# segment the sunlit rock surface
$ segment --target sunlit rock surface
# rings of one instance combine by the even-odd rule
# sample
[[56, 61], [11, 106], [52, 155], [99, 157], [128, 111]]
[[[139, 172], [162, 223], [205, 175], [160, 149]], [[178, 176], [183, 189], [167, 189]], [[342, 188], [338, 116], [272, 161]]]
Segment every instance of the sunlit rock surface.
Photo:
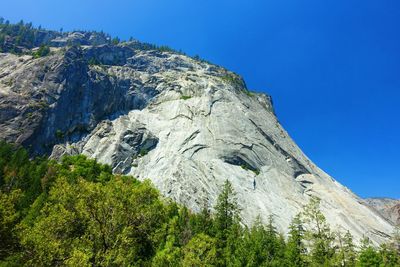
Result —
[[[393, 231], [393, 226], [348, 189], [321, 170], [306, 157], [282, 127], [274, 113], [271, 98], [264, 94], [250, 93], [240, 77], [220, 67], [176, 53], [149, 49], [137, 42], [112, 45], [96, 36], [81, 36], [77, 33], [55, 39], [51, 55], [36, 59], [28, 55], [18, 56], [6, 53], [0, 54], [0, 138], [23, 144], [36, 154], [48, 154], [55, 158], [81, 153], [111, 165], [116, 173], [130, 174], [141, 179], [151, 179], [163, 194], [197, 211], [206, 203], [213, 206], [225, 180], [231, 181], [236, 191], [244, 222], [250, 224], [259, 214], [265, 221], [271, 214], [281, 231], [286, 231], [291, 220], [314, 195], [321, 198], [322, 209], [333, 229], [344, 230], [349, 229], [357, 240], [365, 234], [377, 243], [384, 242]], [[66, 47], [67, 38], [79, 43], [80, 38], [93, 41], [97, 46]]]

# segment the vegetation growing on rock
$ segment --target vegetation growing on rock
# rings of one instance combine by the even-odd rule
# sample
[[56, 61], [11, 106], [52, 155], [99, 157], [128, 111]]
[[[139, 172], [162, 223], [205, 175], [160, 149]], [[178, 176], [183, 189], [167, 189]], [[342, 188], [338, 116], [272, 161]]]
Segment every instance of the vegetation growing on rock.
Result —
[[41, 45], [38, 50], [33, 53], [34, 58], [38, 58], [46, 56], [50, 54], [50, 49], [49, 47], [45, 45]]

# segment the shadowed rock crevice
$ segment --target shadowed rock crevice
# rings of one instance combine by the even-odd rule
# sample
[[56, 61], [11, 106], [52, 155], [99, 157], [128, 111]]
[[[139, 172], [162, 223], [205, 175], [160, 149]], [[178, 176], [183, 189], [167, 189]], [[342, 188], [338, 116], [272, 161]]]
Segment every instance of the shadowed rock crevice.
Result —
[[310, 174], [310, 171], [302, 164], [295, 158], [286, 151], [278, 144], [274, 141], [272, 137], [265, 133], [253, 120], [249, 119], [250, 121], [255, 127], [260, 134], [275, 148], [278, 152], [284, 156], [286, 160], [293, 170], [293, 174], [294, 178], [298, 177], [299, 175], [306, 174]]
[[128, 130], [123, 134], [122, 134], [114, 153], [111, 158], [112, 164], [113, 172], [118, 173], [125, 174], [129, 173], [133, 165], [138, 164], [132, 161], [136, 160], [139, 157], [144, 157], [152, 150], [157, 146], [159, 140], [151, 133], [145, 128], [141, 127], [133, 130]]
[[244, 155], [237, 154], [239, 155], [231, 155], [222, 157], [222, 160], [227, 163], [232, 165], [239, 166], [244, 169], [247, 170], [254, 171], [252, 172], [258, 173], [260, 169]]

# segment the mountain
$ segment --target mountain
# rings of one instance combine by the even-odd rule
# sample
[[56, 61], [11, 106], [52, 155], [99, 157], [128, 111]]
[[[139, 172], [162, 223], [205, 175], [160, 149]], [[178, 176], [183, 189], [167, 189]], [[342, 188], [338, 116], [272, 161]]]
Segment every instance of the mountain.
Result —
[[381, 215], [395, 225], [400, 225], [400, 200], [388, 198], [369, 198], [364, 201], [368, 202], [366, 203], [376, 209]]
[[227, 178], [236, 190], [244, 223], [251, 224], [259, 214], [265, 222], [271, 214], [281, 231], [287, 230], [291, 220], [314, 195], [321, 199], [321, 209], [334, 229], [349, 230], [359, 240], [364, 234], [376, 243], [382, 243], [388, 239], [393, 230], [393, 226], [348, 189], [337, 182], [308, 159], [280, 124], [274, 112], [271, 96], [249, 91], [241, 77], [223, 68], [196, 58], [192, 58], [164, 47], [158, 47], [134, 41], [126, 42], [111, 41], [110, 37], [101, 33], [85, 32], [57, 33], [40, 31], [41, 40], [36, 41], [37, 30], [33, 29], [33, 41], [20, 42], [16, 45], [15, 31], [6, 31], [2, 28], [3, 42], [0, 57], [0, 138], [10, 142], [19, 143], [30, 149], [33, 154], [45, 154], [57, 159], [65, 155], [83, 154], [112, 166], [114, 173], [130, 174], [140, 179], [149, 178], [163, 194], [197, 211], [206, 204], [213, 206], [224, 182]]

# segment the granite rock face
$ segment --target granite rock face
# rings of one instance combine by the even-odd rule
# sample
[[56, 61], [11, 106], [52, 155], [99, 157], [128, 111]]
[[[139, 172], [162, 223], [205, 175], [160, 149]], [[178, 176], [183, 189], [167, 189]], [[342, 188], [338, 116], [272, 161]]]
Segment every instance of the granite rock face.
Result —
[[[116, 173], [130, 174], [141, 179], [149, 178], [164, 195], [186, 205], [196, 211], [200, 209], [205, 201], [212, 207], [225, 180], [230, 180], [236, 190], [244, 222], [250, 224], [259, 214], [264, 221], [272, 214], [281, 231], [286, 230], [291, 220], [314, 195], [322, 199], [321, 208], [333, 228], [341, 230], [349, 229], [357, 240], [364, 234], [377, 243], [385, 242], [393, 230], [393, 226], [348, 189], [337, 182], [309, 160], [281, 126], [276, 116], [269, 95], [248, 92], [243, 80], [239, 76], [220, 67], [176, 53], [149, 49], [138, 42], [130, 42], [117, 45], [86, 43], [80, 47], [68, 47], [59, 35], [49, 56], [35, 59], [28, 55], [18, 56], [7, 53], [0, 54], [0, 138], [25, 145], [35, 154], [48, 154], [54, 158], [81, 153], [111, 165]], [[70, 37], [79, 43], [91, 38], [70, 33]]]
[[400, 200], [388, 198], [367, 198], [369, 199], [365, 199], [366, 203], [377, 210], [382, 216], [395, 225], [400, 225]]

